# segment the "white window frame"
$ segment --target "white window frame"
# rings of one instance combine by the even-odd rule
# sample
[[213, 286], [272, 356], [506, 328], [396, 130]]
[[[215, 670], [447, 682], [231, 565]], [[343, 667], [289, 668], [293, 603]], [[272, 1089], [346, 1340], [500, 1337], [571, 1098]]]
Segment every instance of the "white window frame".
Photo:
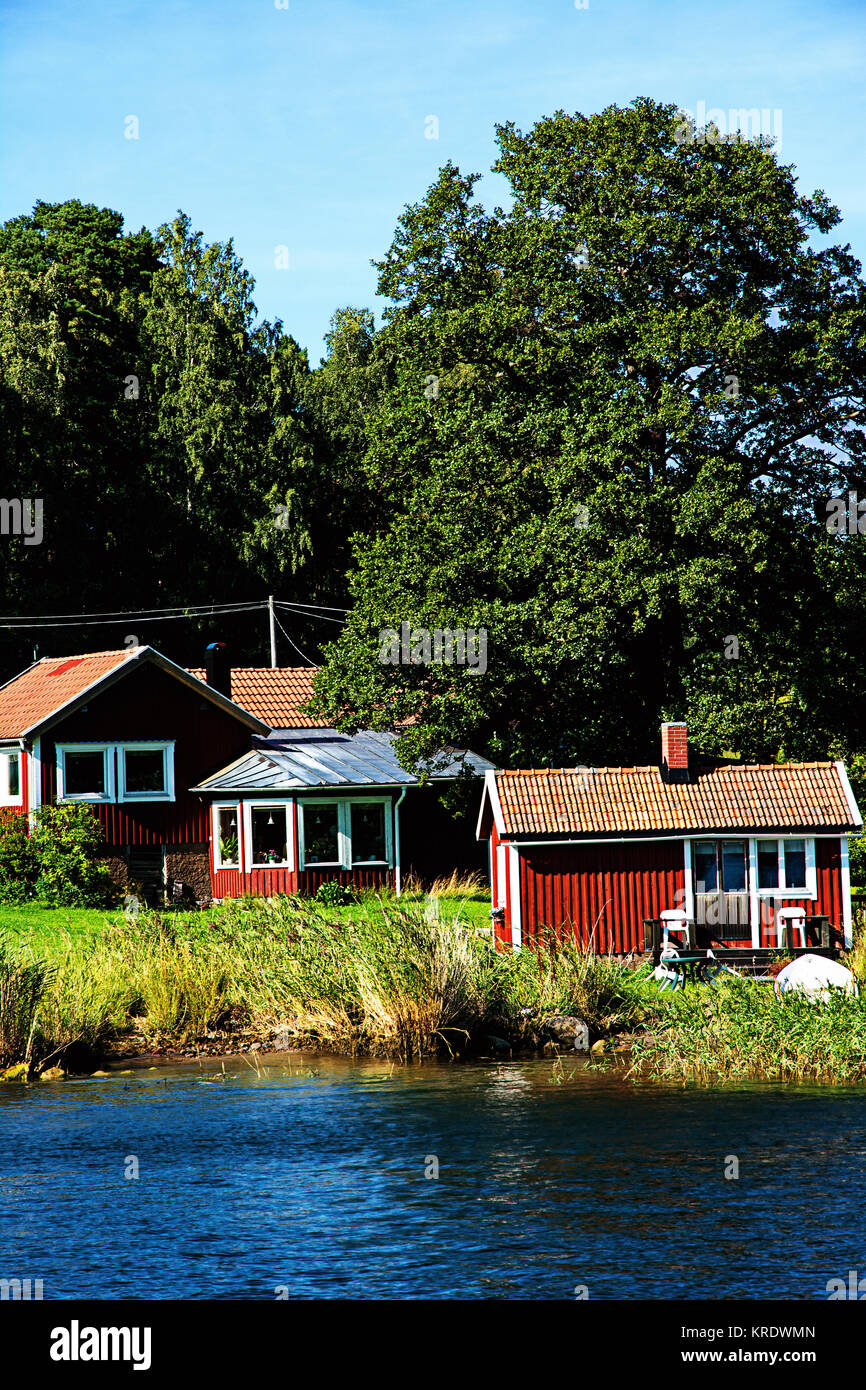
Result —
[[[57, 772], [57, 800], [67, 802], [83, 802], [95, 804], [104, 804], [116, 802], [115, 765], [115, 744], [101, 742], [77, 742], [56, 744]], [[65, 789], [66, 772], [65, 763], [67, 753], [103, 753], [103, 777], [105, 789], [103, 793], [67, 793]]]
[[[245, 843], [242, 852], [245, 872], [249, 873], [255, 870], [280, 869], [294, 870], [293, 815], [293, 801], [279, 798], [258, 798], [243, 803], [243, 818]], [[286, 817], [286, 842], [288, 858], [283, 862], [255, 863], [252, 828], [252, 810], [282, 810]]]
[[[300, 813], [298, 823], [299, 858], [301, 869], [338, 869], [349, 872], [356, 868], [394, 868], [394, 832], [390, 798], [381, 796], [351, 796], [342, 798], [326, 797], [306, 797], [299, 800]], [[337, 806], [338, 858], [333, 861], [322, 861], [308, 864], [306, 860], [304, 830], [304, 808], [308, 806]], [[375, 805], [384, 807], [385, 841], [385, 858], [376, 860], [355, 860], [352, 853], [351, 818], [351, 808], [356, 805]]]
[[[17, 746], [0, 747], [0, 806], [23, 806], [23, 763], [22, 750]], [[19, 787], [18, 794], [14, 796], [9, 793], [9, 774], [12, 758], [17, 758], [18, 766], [18, 779]]]
[[[238, 802], [219, 801], [213, 804], [211, 809], [212, 825], [212, 837], [214, 849], [214, 867], [216, 871], [227, 869], [243, 873], [244, 851], [244, 826], [242, 808]], [[237, 863], [223, 863], [220, 851], [220, 836], [219, 813], [226, 810], [231, 810], [235, 812], [237, 823], [238, 855]]]
[[[817, 882], [814, 838], [801, 835], [761, 835], [753, 838], [756, 893], [759, 899], [780, 899], [817, 900]], [[784, 844], [791, 840], [800, 840], [804, 841], [806, 885], [801, 887], [783, 886], [772, 888], [761, 888], [758, 884], [758, 843], [764, 841], [775, 841], [777, 846], [778, 866], [778, 877], [780, 885], [784, 883], [785, 871]]]
[[[175, 797], [174, 759], [175, 741], [150, 740], [117, 743], [118, 785], [117, 802], [174, 802]], [[141, 751], [162, 752], [165, 790], [161, 792], [132, 792], [126, 788], [126, 753], [130, 751]]]

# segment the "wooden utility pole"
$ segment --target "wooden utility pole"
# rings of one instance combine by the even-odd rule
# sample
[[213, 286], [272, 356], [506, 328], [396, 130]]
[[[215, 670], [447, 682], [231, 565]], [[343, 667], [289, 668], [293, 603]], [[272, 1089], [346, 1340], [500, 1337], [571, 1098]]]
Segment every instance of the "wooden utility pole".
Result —
[[276, 630], [274, 606], [274, 596], [269, 594], [268, 603], [270, 634], [270, 644], [271, 668], [277, 668]]

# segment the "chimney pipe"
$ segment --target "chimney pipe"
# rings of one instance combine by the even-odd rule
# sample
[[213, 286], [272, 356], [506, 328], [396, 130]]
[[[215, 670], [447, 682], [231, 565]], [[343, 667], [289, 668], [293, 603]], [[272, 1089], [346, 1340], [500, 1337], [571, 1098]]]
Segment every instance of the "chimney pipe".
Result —
[[226, 643], [221, 641], [209, 644], [205, 652], [206, 683], [225, 697], [231, 699], [231, 665]]
[[662, 723], [661, 728], [662, 758], [662, 772], [668, 782], [684, 782], [689, 780], [688, 760], [687, 725], [681, 721], [676, 723]]

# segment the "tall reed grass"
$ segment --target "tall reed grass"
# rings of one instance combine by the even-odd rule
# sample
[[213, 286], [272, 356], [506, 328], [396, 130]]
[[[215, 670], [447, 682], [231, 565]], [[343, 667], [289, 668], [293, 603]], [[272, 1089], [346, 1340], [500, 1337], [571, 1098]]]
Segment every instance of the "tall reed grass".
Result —
[[68, 935], [52, 961], [23, 960], [7, 952], [0, 960], [0, 1037], [7, 1060], [19, 1059], [28, 1042], [39, 1058], [55, 1058], [78, 1042], [96, 1050], [133, 1037], [144, 1049], [155, 1044], [193, 1045], [216, 1032], [243, 1029], [263, 1039], [286, 1027], [299, 1042], [355, 1052], [417, 1059], [438, 1051], [459, 1053], [491, 1032], [504, 1033], [512, 1042], [534, 1042], [550, 1013], [578, 1014], [597, 1032], [636, 1026], [648, 1010], [645, 981], [617, 960], [595, 956], [571, 944], [536, 953], [497, 953], [487, 935], [463, 919], [460, 897], [441, 899], [439, 914], [430, 914], [428, 900], [367, 899], [339, 918], [322, 905], [297, 899], [239, 900], [184, 923], [155, 913], [115, 924], [85, 946]]
[[835, 990], [826, 1001], [814, 1000], [793, 991], [778, 999], [772, 988], [760, 982], [728, 976], [718, 987], [688, 990], [668, 996], [663, 1023], [633, 1040], [633, 1069], [658, 1077], [693, 1077], [704, 1081], [756, 1077], [783, 1080], [855, 1081], [866, 1078], [866, 1001]]

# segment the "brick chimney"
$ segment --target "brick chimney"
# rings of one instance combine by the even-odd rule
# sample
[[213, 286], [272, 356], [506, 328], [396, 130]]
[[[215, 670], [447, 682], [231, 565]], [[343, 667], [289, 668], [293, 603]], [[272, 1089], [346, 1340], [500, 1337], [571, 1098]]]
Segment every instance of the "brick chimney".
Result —
[[206, 647], [205, 656], [206, 682], [211, 687], [230, 699], [231, 695], [231, 665], [226, 642], [215, 642]]
[[662, 762], [663, 775], [669, 782], [683, 782], [688, 780], [688, 757], [687, 728], [686, 723], [662, 723], [661, 728]]

